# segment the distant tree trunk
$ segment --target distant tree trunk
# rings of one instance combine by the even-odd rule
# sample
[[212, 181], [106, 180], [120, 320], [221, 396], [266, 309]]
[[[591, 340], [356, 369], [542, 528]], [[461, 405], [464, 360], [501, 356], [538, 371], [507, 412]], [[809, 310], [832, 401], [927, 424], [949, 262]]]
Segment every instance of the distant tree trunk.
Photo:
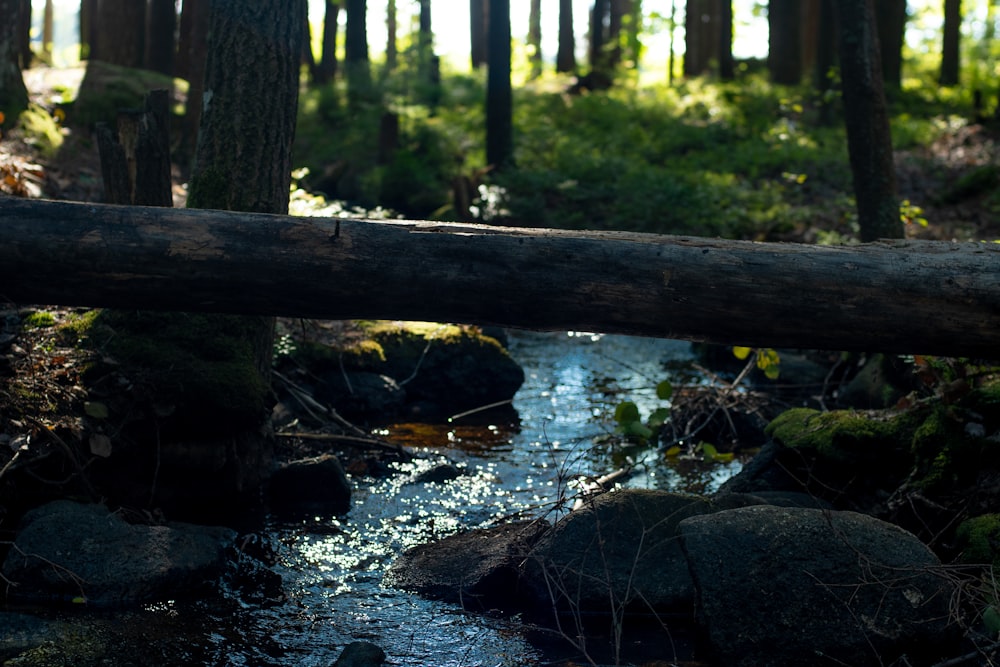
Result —
[[835, 7], [835, 0], [820, 0], [819, 22], [817, 28], [817, 36], [816, 53], [814, 65], [814, 86], [820, 94], [820, 124], [829, 125], [833, 123], [833, 109], [831, 91], [833, 87], [833, 69], [836, 63], [836, 57], [837, 17]]
[[175, 0], [150, 0], [148, 7], [147, 33], [145, 57], [145, 68], [172, 76], [174, 72], [176, 45], [175, 36], [177, 24], [177, 17]]
[[802, 43], [802, 9], [801, 0], [770, 0], [768, 7], [769, 38], [768, 67], [772, 82], [784, 85], [795, 85], [800, 84], [803, 76]]
[[541, 27], [541, 0], [531, 0], [529, 10], [529, 20], [527, 40], [527, 47], [529, 60], [531, 67], [530, 78], [534, 79], [540, 76], [542, 72]]
[[28, 97], [19, 63], [19, 56], [21, 40], [19, 36], [21, 4], [20, 0], [0, 0], [0, 111], [6, 117], [0, 127], [9, 127], [15, 124], [19, 113], [27, 107]]
[[683, 66], [684, 75], [690, 77], [708, 73], [719, 51], [720, 30], [716, 28], [720, 20], [720, 4], [715, 0], [687, 0], [685, 19], [685, 48]]
[[19, 0], [20, 4], [20, 10], [17, 21], [19, 46], [18, 50], [19, 56], [19, 65], [22, 70], [31, 67], [33, 56], [30, 39], [32, 5], [31, 0]]
[[623, 26], [627, 17], [631, 16], [631, 0], [610, 0], [607, 38], [608, 42], [605, 48], [605, 58], [609, 71], [619, 66], [622, 60], [622, 36]]
[[336, 0], [325, 0], [325, 8], [322, 39], [322, 52], [314, 80], [315, 84], [322, 85], [328, 83], [334, 79], [337, 73], [338, 68], [337, 51], [338, 22], [340, 6]]
[[590, 18], [589, 63], [592, 71], [602, 71], [606, 67], [605, 50], [609, 36], [608, 29], [609, 17], [611, 6], [611, 0], [594, 0]]
[[470, 0], [470, 29], [471, 63], [474, 70], [486, 65], [488, 60], [488, 45], [487, 8], [488, 0]]
[[43, 12], [42, 43], [42, 51], [46, 56], [47, 59], [50, 63], [53, 54], [54, 30], [54, 15], [53, 0], [45, 0]]
[[312, 29], [307, 8], [305, 13], [300, 17], [303, 24], [303, 31], [304, 37], [303, 42], [302, 63], [306, 68], [309, 74], [309, 79], [312, 83], [316, 81], [318, 66], [312, 46]]
[[[189, 79], [192, 55], [191, 50], [191, 44], [193, 33], [193, 4], [199, 0], [182, 0], [182, 5], [178, 28], [178, 43], [175, 61], [175, 75], [183, 79]], [[82, 0], [86, 2], [90, 0]]]
[[95, 41], [92, 45], [92, 58], [120, 66], [136, 68], [141, 67], [144, 53], [146, 3], [135, 0], [100, 0], [98, 7]]
[[840, 32], [840, 53], [845, 120], [848, 137], [848, 145], [858, 211], [861, 241], [868, 242], [883, 238], [902, 238], [903, 232], [898, 205], [888, 111], [881, 74], [882, 70], [874, 16], [870, 0], [837, 0]]
[[944, 0], [944, 17], [941, 67], [939, 83], [944, 86], [954, 86], [959, 83], [960, 63], [960, 42], [962, 17], [961, 6], [961, 0]]
[[185, 165], [194, 155], [202, 112], [205, 84], [206, 57], [208, 46], [210, 0], [184, 0], [181, 24], [186, 24], [186, 30], [182, 30], [182, 37], [179, 55], [186, 64], [186, 77], [189, 83], [188, 94], [180, 146], [174, 157]]
[[512, 163], [513, 151], [511, 64], [511, 33], [509, 0], [489, 0], [488, 15], [489, 34], [488, 73], [486, 111], [486, 144], [487, 162], [496, 169], [502, 169]]
[[878, 40], [882, 65], [882, 76], [884, 85], [891, 90], [899, 89], [901, 85], [902, 63], [902, 51], [904, 40], [907, 17], [907, 5], [906, 0], [878, 0], [873, 2], [875, 13]]
[[815, 66], [820, 24], [820, 0], [804, 0], [801, 13], [802, 24], [800, 29], [801, 41], [802, 70], [804, 74], [812, 74]]
[[556, 64], [556, 71], [563, 73], [572, 73], [576, 72], [575, 37], [573, 19], [573, 0], [560, 0], [559, 9], [559, 17], [558, 48]]
[[625, 49], [625, 58], [628, 62], [630, 67], [638, 69], [643, 54], [642, 37], [644, 33], [644, 20], [642, 0], [630, 0], [629, 15], [629, 21], [627, 27], [627, 33], [624, 41]]
[[347, 23], [345, 31], [345, 67], [348, 80], [348, 90], [350, 99], [356, 101], [361, 97], [365, 97], [370, 92], [371, 82], [367, 36], [367, 13], [366, 0], [347, 0], [346, 6], [347, 14]]
[[733, 9], [731, 0], [720, 0], [719, 23], [719, 39], [718, 58], [719, 78], [724, 81], [729, 81], [735, 78], [735, 64], [732, 51], [733, 33]]
[[386, 12], [386, 22], [387, 36], [385, 58], [385, 68], [387, 73], [391, 73], [397, 68], [398, 62], [398, 49], [397, 44], [398, 20], [396, 0], [388, 0]]

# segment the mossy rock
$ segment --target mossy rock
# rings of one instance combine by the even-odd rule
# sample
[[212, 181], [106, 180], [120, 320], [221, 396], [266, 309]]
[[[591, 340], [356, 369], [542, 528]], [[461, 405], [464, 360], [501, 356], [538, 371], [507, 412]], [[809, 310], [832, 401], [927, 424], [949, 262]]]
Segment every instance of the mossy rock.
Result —
[[409, 322], [383, 322], [367, 325], [368, 338], [378, 344], [386, 360], [367, 369], [394, 378], [406, 391], [410, 402], [425, 402], [430, 410], [435, 406], [448, 411], [461, 411], [512, 398], [524, 380], [524, 372], [495, 338], [483, 334], [476, 328], [445, 324]]
[[789, 448], [813, 450], [821, 458], [831, 462], [847, 465], [855, 465], [879, 461], [887, 456], [894, 457], [908, 445], [912, 431], [911, 417], [906, 414], [892, 415], [882, 412], [862, 412], [847, 410], [824, 412], [808, 408], [795, 408], [782, 413], [766, 427], [765, 433]]
[[956, 541], [961, 553], [961, 560], [967, 563], [991, 565], [995, 571], [1000, 571], [1000, 514], [992, 513], [965, 520], [958, 527], [956, 531]]
[[69, 108], [68, 119], [74, 125], [87, 127], [99, 122], [114, 122], [120, 109], [142, 108], [147, 93], [153, 90], [164, 89], [169, 90], [186, 89], [186, 82], [153, 71], [123, 67], [91, 59], [87, 64], [86, 72], [76, 99]]

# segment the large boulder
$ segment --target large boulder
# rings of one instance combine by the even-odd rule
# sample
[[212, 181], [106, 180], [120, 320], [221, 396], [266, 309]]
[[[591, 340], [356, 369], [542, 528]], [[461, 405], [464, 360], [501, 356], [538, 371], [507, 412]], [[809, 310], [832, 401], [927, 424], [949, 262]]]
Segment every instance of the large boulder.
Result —
[[923, 660], [947, 650], [955, 636], [954, 617], [948, 612], [953, 586], [940, 571], [941, 561], [912, 534], [875, 518], [851, 512], [831, 512], [815, 509], [754, 506], [687, 518], [676, 527], [696, 586], [698, 616], [719, 663], [736, 667], [804, 667], [820, 664], [848, 664], [856, 667], [890, 664], [904, 653]]
[[538, 542], [525, 561], [523, 576], [527, 585], [540, 600], [581, 611], [611, 614], [619, 608], [637, 607], [639, 612], [690, 610], [694, 596], [694, 586], [676, 534], [677, 525], [686, 518], [727, 508], [765, 502], [752, 496], [729, 494], [712, 499], [660, 491], [630, 489], [602, 494], [556, 523]]
[[227, 552], [234, 544], [236, 533], [228, 528], [199, 526], [187, 524], [151, 525], [132, 524], [102, 505], [84, 504], [61, 500], [36, 508], [25, 515], [2, 569], [3, 576], [13, 584], [8, 591], [15, 599], [38, 600], [80, 600], [99, 605], [125, 605], [183, 596], [200, 590], [205, 584], [222, 576], [228, 561]]
[[438, 599], [477, 609], [508, 608], [518, 605], [523, 599], [523, 593], [520, 589], [518, 569], [534, 543], [550, 525], [543, 519], [509, 524], [457, 534], [432, 543], [417, 546], [403, 553], [388, 570], [385, 579], [387, 585], [417, 593], [429, 598]]

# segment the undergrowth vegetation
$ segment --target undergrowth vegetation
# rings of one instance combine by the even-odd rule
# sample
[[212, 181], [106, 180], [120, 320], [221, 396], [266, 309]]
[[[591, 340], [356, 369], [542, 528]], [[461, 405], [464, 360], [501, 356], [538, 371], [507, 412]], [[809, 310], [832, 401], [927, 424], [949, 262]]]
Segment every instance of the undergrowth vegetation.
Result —
[[[794, 88], [771, 85], [764, 75], [745, 71], [732, 83], [690, 78], [675, 86], [623, 83], [606, 91], [568, 94], [572, 79], [551, 75], [514, 87], [515, 167], [496, 174], [485, 164], [484, 133], [485, 76], [446, 73], [439, 92], [415, 91], [411, 72], [386, 77], [361, 99], [351, 97], [344, 86], [303, 90], [294, 163], [310, 171], [302, 186], [363, 208], [388, 207], [405, 217], [479, 221], [524, 226], [621, 230], [763, 240], [852, 241], [857, 231], [845, 134], [835, 100], [806, 86]], [[893, 138], [899, 151], [927, 146], [971, 116], [971, 104], [957, 95], [914, 84], [893, 96]], [[900, 193], [913, 211], [945, 193], [924, 190], [916, 195]], [[398, 134], [386, 132], [388, 117], [398, 120]], [[463, 190], [472, 203], [471, 211], [458, 206]]]

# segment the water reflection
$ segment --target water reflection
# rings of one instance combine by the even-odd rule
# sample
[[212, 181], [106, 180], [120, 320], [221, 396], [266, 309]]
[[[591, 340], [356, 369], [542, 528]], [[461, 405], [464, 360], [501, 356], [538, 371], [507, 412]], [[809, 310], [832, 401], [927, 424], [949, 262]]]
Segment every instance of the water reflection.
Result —
[[[614, 404], [626, 398], [637, 403], [643, 415], [664, 404], [655, 395], [655, 385], [667, 377], [666, 365], [689, 358], [689, 345], [681, 342], [575, 333], [548, 334], [513, 332], [510, 336], [510, 353], [524, 366], [527, 380], [513, 402], [513, 412], [477, 413], [442, 425], [396, 424], [379, 434], [419, 451], [423, 458], [397, 466], [396, 474], [379, 479], [357, 478], [352, 510], [339, 520], [326, 518], [272, 527], [281, 557], [278, 568], [285, 581], [288, 601], [267, 609], [243, 609], [237, 622], [247, 640], [266, 636], [268, 644], [280, 647], [277, 656], [266, 658], [235, 642], [220, 641], [220, 664], [331, 665], [347, 642], [369, 639], [387, 651], [390, 665], [492, 667], [558, 664], [557, 644], [530, 638], [514, 619], [466, 614], [456, 606], [430, 601], [382, 586], [382, 573], [401, 550], [469, 528], [484, 527], [523, 513], [535, 516], [552, 512], [572, 490], [571, 481], [580, 476], [598, 476], [618, 467], [626, 456], [636, 464], [627, 486], [710, 492], [740, 468], [739, 462], [722, 465], [667, 457], [655, 450], [628, 449], [598, 441], [613, 431]], [[457, 470], [446, 482], [423, 481], [425, 473], [446, 464]]]

